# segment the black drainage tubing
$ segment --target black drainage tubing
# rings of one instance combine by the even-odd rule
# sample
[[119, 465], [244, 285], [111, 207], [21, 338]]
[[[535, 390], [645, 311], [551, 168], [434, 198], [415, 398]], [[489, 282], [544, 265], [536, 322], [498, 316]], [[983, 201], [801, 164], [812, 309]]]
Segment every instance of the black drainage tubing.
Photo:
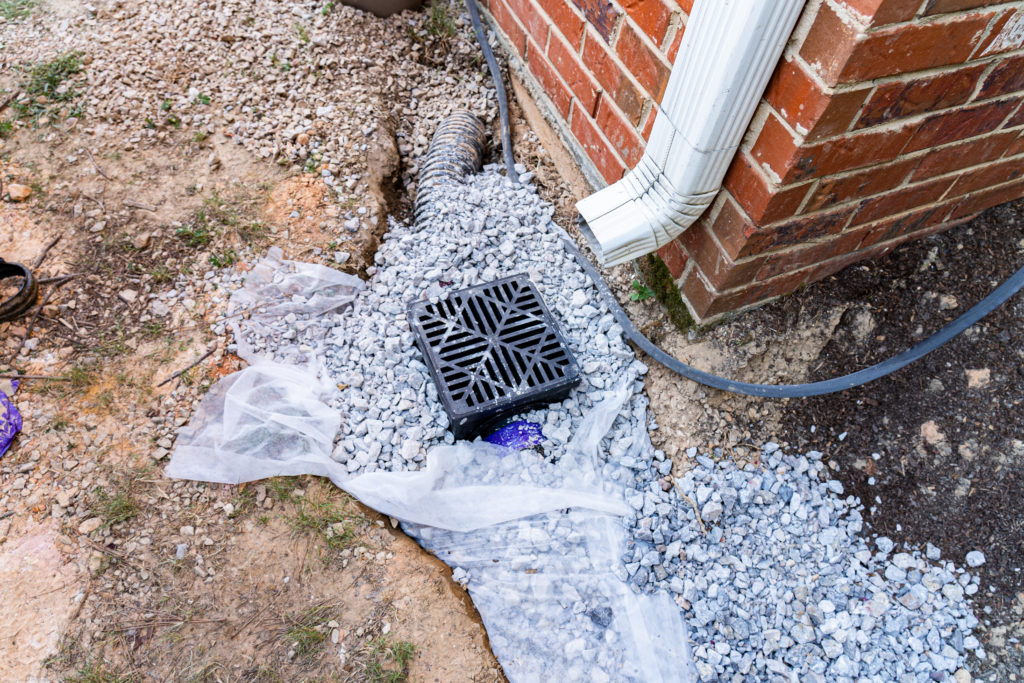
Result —
[[465, 0], [466, 4], [478, 42], [482, 48], [495, 88], [499, 111], [503, 158], [508, 177], [513, 184], [519, 185], [518, 173], [516, 172], [512, 145], [507, 96], [499, 66], [487, 40], [481, 21], [478, 8], [475, 0]]
[[771, 398], [789, 398], [815, 396], [843, 391], [881, 378], [896, 371], [917, 360], [946, 343], [983, 318], [1024, 288], [1024, 268], [1020, 269], [972, 308], [925, 340], [894, 357], [850, 374], [818, 382], [786, 385], [775, 385], [738, 382], [699, 370], [680, 361], [658, 347], [639, 331], [619, 304], [598, 271], [580, 251], [572, 237], [565, 233], [563, 239], [566, 247], [593, 280], [616, 320], [623, 329], [626, 337], [651, 357], [669, 369], [686, 378], [707, 386], [734, 393]]
[[434, 189], [450, 180], [478, 172], [481, 167], [486, 141], [485, 125], [471, 112], [460, 109], [443, 119], [435, 131], [419, 174], [414, 215], [417, 219], [426, 213], [432, 213]]
[[[622, 308], [597, 269], [581, 252], [572, 237], [562, 229], [563, 243], [595, 284], [617, 322], [623, 329], [626, 337], [652, 358], [677, 374], [703, 385], [733, 393], [770, 398], [787, 398], [806, 397], [840, 392], [884, 377], [919, 359], [952, 339], [996, 309], [1024, 287], [1024, 267], [1019, 270], [971, 309], [927, 339], [900, 354], [856, 372], [819, 382], [785, 385], [776, 385], [739, 382], [699, 370], [680, 361], [658, 347], [639, 331]], [[504, 153], [510, 176], [515, 180], [510, 139], [504, 138], [504, 131], [508, 130], [508, 114], [504, 88], [493, 53], [483, 33], [474, 0], [465, 0], [473, 18], [479, 44], [489, 65], [499, 99], [499, 114], [502, 119]]]
[[22, 282], [17, 292], [6, 300], [0, 301], [0, 322], [11, 321], [24, 315], [35, 303], [38, 293], [38, 281], [30, 269], [18, 263], [7, 262], [0, 258], [0, 281], [11, 278], [20, 278]]

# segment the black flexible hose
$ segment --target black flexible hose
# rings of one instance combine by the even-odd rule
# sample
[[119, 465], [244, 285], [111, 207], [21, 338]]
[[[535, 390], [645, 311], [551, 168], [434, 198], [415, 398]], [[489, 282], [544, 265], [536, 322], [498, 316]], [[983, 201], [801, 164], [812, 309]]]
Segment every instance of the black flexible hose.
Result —
[[[680, 361], [658, 347], [639, 331], [622, 308], [597, 269], [581, 252], [571, 236], [559, 227], [566, 247], [595, 284], [626, 337], [652, 358], [679, 375], [706, 386], [734, 393], [771, 398], [789, 398], [815, 396], [843, 391], [881, 378], [902, 368], [941, 346], [986, 316], [1024, 287], [1024, 267], [1019, 270], [971, 309], [930, 337], [902, 353], [864, 369], [832, 379], [810, 383], [786, 385], [759, 384], [734, 381], [699, 370]], [[499, 113], [502, 119], [503, 149], [510, 176], [515, 180], [510, 139], [505, 137], [508, 126], [508, 114], [504, 88], [495, 58], [483, 32], [474, 0], [465, 0], [472, 16], [479, 44], [489, 65], [499, 99]]]
[[772, 398], [806, 397], [838, 392], [879, 379], [906, 366], [941, 346], [986, 316], [1024, 287], [1024, 268], [1020, 269], [972, 308], [928, 338], [909, 349], [884, 361], [847, 375], [812, 383], [785, 385], [758, 384], [734, 381], [699, 370], [680, 361], [655, 345], [639, 331], [619, 304], [598, 271], [580, 251], [572, 237], [565, 232], [562, 237], [566, 247], [595, 283], [619, 325], [623, 328], [625, 336], [655, 360], [676, 373], [701, 384], [733, 393]]
[[11, 278], [21, 278], [22, 283], [17, 292], [9, 298], [0, 302], [0, 322], [10, 321], [22, 316], [34, 305], [38, 294], [38, 281], [30, 269], [20, 263], [7, 262], [0, 258], [0, 280]]
[[482, 49], [494, 84], [498, 103], [503, 157], [508, 177], [515, 185], [519, 185], [519, 175], [516, 171], [511, 135], [507, 96], [499, 66], [487, 40], [481, 21], [478, 8], [475, 0], [465, 0], [478, 42]]

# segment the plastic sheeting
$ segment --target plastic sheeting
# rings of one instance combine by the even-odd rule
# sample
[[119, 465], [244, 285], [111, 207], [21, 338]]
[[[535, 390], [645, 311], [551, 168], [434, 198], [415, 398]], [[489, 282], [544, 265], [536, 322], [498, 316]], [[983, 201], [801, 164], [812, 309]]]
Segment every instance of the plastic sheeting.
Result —
[[[325, 403], [336, 389], [308, 350], [290, 354], [300, 365], [286, 365], [261, 358], [253, 345], [244, 348], [253, 365], [216, 383], [180, 434], [166, 474], [171, 477], [234, 484], [273, 476], [307, 474], [325, 476], [370, 507], [400, 520], [408, 533], [455, 570], [454, 575], [466, 585], [484, 621], [494, 652], [511, 681], [696, 681], [681, 612], [669, 595], [637, 596], [616, 574], [628, 538], [623, 516], [630, 513], [620, 490], [600, 477], [605, 468], [600, 445], [632, 393], [633, 378], [627, 378], [582, 418], [575, 435], [555, 463], [530, 450], [515, 451], [479, 440], [436, 446], [428, 451], [425, 469], [413, 472], [372, 472], [353, 477], [330, 456], [341, 417]], [[245, 324], [264, 325], [275, 315], [305, 316], [338, 309], [339, 299], [354, 296], [349, 283], [331, 282], [331, 277], [281, 259], [279, 252], [255, 268], [242, 289], [232, 297], [231, 310], [258, 309]], [[639, 426], [633, 446], [650, 445], [646, 431]]]

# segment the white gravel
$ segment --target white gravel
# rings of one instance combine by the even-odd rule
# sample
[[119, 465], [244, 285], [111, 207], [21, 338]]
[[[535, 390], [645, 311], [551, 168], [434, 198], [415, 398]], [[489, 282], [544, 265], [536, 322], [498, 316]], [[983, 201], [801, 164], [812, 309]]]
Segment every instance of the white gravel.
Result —
[[[968, 655], [986, 656], [972, 631], [977, 625], [968, 597], [977, 591], [977, 577], [941, 559], [940, 549], [900, 549], [888, 538], [865, 539], [860, 502], [827, 476], [820, 454], [785, 455], [773, 444], [764, 445], [760, 464], [742, 467], [688, 450], [689, 471], [673, 480], [673, 462], [634, 433], [647, 425], [642, 381], [635, 381], [634, 394], [603, 444], [604, 474], [610, 486], [623, 487], [636, 516], [630, 521], [633, 540], [615, 571], [638, 592], [671, 591], [691, 626], [696, 665], [702, 680], [945, 681], [966, 665]], [[557, 462], [584, 413], [624, 376], [645, 374], [592, 285], [559, 244], [560, 232], [550, 221], [550, 212], [530, 186], [514, 188], [493, 168], [448, 188], [439, 213], [416, 226], [394, 225], [378, 253], [368, 288], [349, 311], [331, 320], [296, 321], [293, 330], [281, 330], [282, 340], [319, 325], [309, 340], [328, 334], [321, 357], [338, 382], [348, 385], [335, 405], [346, 416], [334, 456], [352, 472], [419, 469], [431, 445], [452, 441], [444, 414], [404, 316], [412, 301], [519, 272], [528, 272], [561, 325], [582, 369], [583, 384], [563, 403], [526, 416], [544, 426], [543, 458]], [[694, 506], [700, 510], [705, 533], [696, 519]]]

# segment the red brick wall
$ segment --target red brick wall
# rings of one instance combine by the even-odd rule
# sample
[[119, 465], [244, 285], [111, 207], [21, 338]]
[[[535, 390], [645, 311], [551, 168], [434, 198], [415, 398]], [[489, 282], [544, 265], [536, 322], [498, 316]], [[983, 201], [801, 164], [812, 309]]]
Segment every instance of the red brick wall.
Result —
[[[701, 220], [660, 251], [694, 312], [700, 319], [751, 305], [829, 275], [858, 260], [886, 253], [901, 242], [930, 234], [989, 207], [1024, 195], [1024, 1], [970, 0], [809, 0], [794, 36], [778, 66], [718, 198]], [[693, 2], [666, 0], [489, 0], [488, 7], [529, 73], [540, 83], [576, 142], [607, 182], [615, 181], [640, 158]]]

